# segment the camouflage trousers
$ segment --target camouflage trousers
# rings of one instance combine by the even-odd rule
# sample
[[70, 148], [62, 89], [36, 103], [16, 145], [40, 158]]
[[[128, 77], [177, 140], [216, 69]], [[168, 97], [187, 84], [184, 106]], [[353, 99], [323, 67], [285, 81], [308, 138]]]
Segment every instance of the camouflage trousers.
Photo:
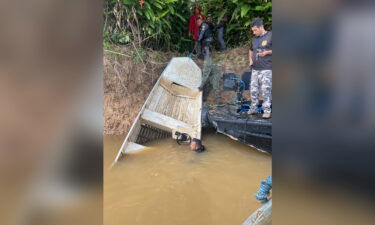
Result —
[[203, 67], [202, 76], [202, 81], [203, 97], [203, 101], [206, 101], [209, 94], [213, 87], [213, 89], [214, 89], [216, 102], [218, 102], [221, 100], [222, 82], [222, 74], [220, 69], [217, 65], [213, 63], [210, 57], [209, 57], [205, 59]]
[[211, 76], [207, 81], [203, 88], [203, 101], [206, 101], [211, 90], [214, 89], [215, 97], [216, 102], [219, 102], [221, 99], [221, 91], [222, 81], [221, 77], [216, 75], [217, 76]]
[[261, 94], [263, 98], [263, 101], [262, 108], [265, 113], [269, 113], [271, 112], [272, 90], [272, 70], [252, 70], [251, 80], [250, 84], [251, 106], [251, 110], [255, 110], [256, 109], [259, 102], [258, 95], [259, 97], [259, 90], [261, 90]]

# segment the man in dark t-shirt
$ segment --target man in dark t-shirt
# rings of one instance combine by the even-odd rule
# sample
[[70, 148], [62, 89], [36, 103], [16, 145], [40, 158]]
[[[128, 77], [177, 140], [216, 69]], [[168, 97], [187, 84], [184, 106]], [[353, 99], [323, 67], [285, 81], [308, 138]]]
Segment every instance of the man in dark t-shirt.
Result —
[[258, 97], [259, 93], [259, 89], [261, 89], [261, 93], [263, 96], [263, 102], [262, 106], [263, 112], [263, 118], [271, 118], [272, 81], [272, 32], [267, 32], [264, 28], [263, 21], [259, 18], [255, 18], [251, 24], [251, 29], [254, 35], [252, 39], [252, 43], [249, 52], [249, 61], [252, 72], [251, 80], [250, 84], [251, 102], [251, 106], [248, 114], [254, 114], [258, 113], [257, 108], [259, 101]]

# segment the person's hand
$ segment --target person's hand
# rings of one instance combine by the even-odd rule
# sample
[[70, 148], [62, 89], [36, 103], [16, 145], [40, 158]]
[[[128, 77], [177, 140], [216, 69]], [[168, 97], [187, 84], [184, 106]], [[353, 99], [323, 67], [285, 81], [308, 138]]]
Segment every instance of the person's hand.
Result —
[[249, 64], [250, 68], [253, 64], [253, 60], [250, 60]]
[[263, 51], [263, 52], [258, 53], [258, 56], [263, 57], [267, 55], [269, 53], [267, 51]]

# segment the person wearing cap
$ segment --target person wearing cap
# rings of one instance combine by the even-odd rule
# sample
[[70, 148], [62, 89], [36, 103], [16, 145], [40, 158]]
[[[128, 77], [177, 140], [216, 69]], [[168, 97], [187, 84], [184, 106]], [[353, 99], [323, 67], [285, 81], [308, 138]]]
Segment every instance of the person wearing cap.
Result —
[[200, 6], [197, 5], [193, 7], [194, 12], [190, 19], [188, 31], [188, 35], [191, 36], [194, 42], [194, 52], [195, 50], [196, 54], [200, 54], [200, 52], [198, 50], [198, 43], [199, 27], [197, 23], [198, 16], [204, 20], [204, 16], [202, 15]]
[[[212, 16], [209, 14], [208, 13], [206, 21], [205, 21], [199, 17], [198, 16], [197, 23], [199, 26], [199, 31], [198, 40], [203, 48], [204, 48], [205, 58], [208, 57], [210, 57], [210, 45], [212, 44], [213, 40], [214, 26], [212, 23]], [[198, 54], [198, 58], [202, 59], [204, 57], [203, 56]]]
[[193, 141], [192, 139], [190, 146], [190, 149], [198, 153], [203, 153], [201, 152], [205, 151], [205, 147], [202, 144], [200, 139], [194, 138], [193, 137]]
[[264, 29], [263, 21], [259, 18], [255, 18], [251, 24], [251, 29], [254, 35], [251, 46], [249, 52], [249, 63], [252, 70], [251, 82], [250, 83], [251, 105], [250, 109], [247, 114], [253, 115], [258, 113], [257, 109], [259, 100], [258, 97], [260, 89], [263, 96], [263, 101], [262, 108], [264, 113], [262, 117], [266, 119], [271, 118], [272, 78], [272, 32], [269, 32]]

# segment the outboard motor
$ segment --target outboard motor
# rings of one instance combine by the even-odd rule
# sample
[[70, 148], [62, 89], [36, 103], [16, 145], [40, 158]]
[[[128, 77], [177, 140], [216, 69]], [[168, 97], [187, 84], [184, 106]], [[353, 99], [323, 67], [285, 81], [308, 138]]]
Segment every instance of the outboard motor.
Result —
[[[236, 95], [232, 103], [238, 107], [236, 109], [237, 113], [240, 113], [246, 112], [250, 109], [250, 105], [244, 103], [246, 102], [245, 98], [243, 98], [243, 91], [244, 91], [246, 87], [246, 83], [241, 79], [237, 78], [234, 73], [227, 73], [223, 75], [224, 82], [223, 80], [223, 90], [228, 91], [232, 91], [236, 92]], [[248, 84], [247, 87], [248, 89]]]

